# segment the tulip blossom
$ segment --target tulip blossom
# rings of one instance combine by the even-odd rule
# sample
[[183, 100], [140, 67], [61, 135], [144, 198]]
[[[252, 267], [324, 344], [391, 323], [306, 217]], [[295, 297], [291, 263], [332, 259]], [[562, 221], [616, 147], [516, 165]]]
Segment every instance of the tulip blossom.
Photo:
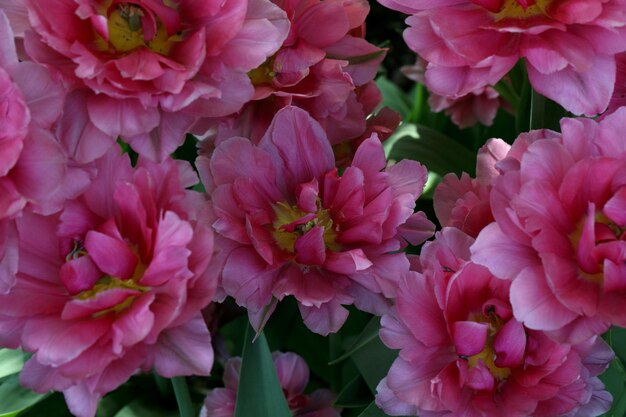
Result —
[[496, 163], [507, 155], [510, 146], [500, 139], [491, 139], [478, 150], [475, 180], [465, 173], [458, 177], [452, 173], [447, 174], [436, 188], [433, 199], [434, 210], [440, 223], [443, 227], [455, 227], [475, 238], [484, 227], [493, 221], [493, 216], [489, 203], [489, 196], [492, 180], [500, 174], [496, 169]]
[[254, 87], [247, 73], [261, 64], [279, 48], [288, 33], [289, 23], [283, 11], [268, 0], [180, 1], [62, 0], [39, 1], [23, 0], [32, 28], [25, 33], [26, 51], [32, 59], [60, 71], [68, 85], [78, 91], [67, 99], [81, 118], [88, 118], [90, 133], [81, 138], [89, 152], [83, 156], [85, 160], [92, 160], [103, 154], [119, 135], [137, 151], [154, 160], [162, 160], [181, 144], [185, 134], [200, 117], [221, 117], [237, 111], [254, 96]]
[[236, 117], [221, 122], [216, 141], [236, 135], [248, 137], [256, 143], [260, 140], [278, 110], [288, 105], [296, 106], [304, 109], [321, 124], [333, 144], [358, 137], [366, 131], [366, 118], [381, 102], [380, 92], [376, 96], [368, 93], [373, 90], [378, 90], [373, 80], [386, 53], [386, 49], [379, 48], [364, 40], [364, 22], [370, 8], [366, 0], [347, 1], [341, 0], [274, 0], [275, 4], [286, 12], [291, 23], [291, 30], [279, 50], [262, 64], [248, 73], [255, 87], [254, 99]]
[[404, 160], [388, 168], [380, 142], [374, 134], [360, 145], [350, 166], [339, 176], [331, 146], [322, 128], [305, 111], [295, 107], [288, 107], [279, 111], [258, 145], [240, 137], [231, 138], [218, 145], [210, 159], [202, 156], [197, 162], [217, 219], [212, 226], [220, 236], [223, 290], [248, 310], [257, 330], [267, 318], [278, 300], [290, 295], [295, 296], [305, 323], [314, 332], [325, 335], [340, 328], [349, 313], [341, 304], [353, 304], [364, 310], [382, 312], [388, 307], [388, 299], [395, 296], [396, 280], [410, 267], [406, 255], [400, 251], [407, 243], [418, 244], [430, 236], [435, 228], [421, 212], [414, 213], [415, 201], [422, 192], [427, 176], [426, 169], [415, 161]]
[[559, 103], [566, 109], [578, 115], [594, 115], [606, 110], [615, 82], [615, 54], [626, 51], [626, 0], [620, 0], [431, 0], [379, 0], [386, 6], [412, 15], [407, 20], [409, 27], [403, 35], [408, 46], [428, 62], [425, 76], [428, 89], [440, 95], [457, 98], [488, 85], [494, 85], [523, 57], [530, 83], [537, 92]]
[[432, 243], [427, 243], [420, 260], [424, 273], [410, 272], [401, 281], [395, 307], [382, 318], [380, 335], [384, 343], [391, 348], [400, 350], [399, 356], [392, 365], [387, 376], [379, 383], [376, 403], [389, 415], [418, 415], [422, 417], [515, 417], [598, 416], [610, 408], [611, 398], [597, 377], [613, 359], [613, 353], [600, 337], [596, 336], [578, 345], [560, 344], [539, 331], [529, 329], [514, 317], [509, 299], [510, 281], [496, 279], [486, 268], [466, 260], [473, 239], [456, 229], [443, 229]]
[[[443, 96], [429, 91], [428, 104], [432, 112], [442, 112], [449, 117], [451, 121], [461, 129], [464, 129], [479, 123], [486, 126], [491, 126], [496, 116], [498, 111], [505, 103], [496, 90], [489, 86], [479, 88], [459, 97]], [[427, 62], [422, 59], [418, 59], [415, 65], [402, 67], [402, 73], [408, 78], [421, 84], [426, 84], [424, 75]]]
[[99, 398], [123, 383], [138, 370], [154, 370], [164, 377], [209, 373], [213, 359], [209, 333], [199, 312], [214, 296], [216, 281], [207, 269], [213, 250], [212, 234], [206, 213], [201, 213], [201, 195], [184, 189], [198, 181], [189, 165], [167, 160], [158, 165], [140, 159], [136, 168], [132, 168], [128, 157], [112, 151], [96, 162], [98, 174], [84, 194], [67, 202], [60, 213], [44, 216], [26, 210], [15, 222], [19, 241], [20, 259], [16, 282], [8, 294], [0, 297], [0, 345], [33, 353], [21, 373], [20, 383], [38, 392], [62, 391], [71, 412], [78, 417], [94, 417]]
[[[272, 356], [280, 385], [286, 398], [287, 404], [294, 417], [340, 417], [340, 413], [332, 407], [335, 397], [331, 391], [324, 389], [319, 389], [308, 395], [303, 393], [309, 381], [309, 369], [303, 358], [294, 353], [273, 352]], [[235, 406], [241, 366], [241, 357], [233, 357], [226, 362], [224, 373], [224, 388], [217, 388], [211, 391], [204, 400], [204, 404], [200, 413], [200, 417], [233, 417], [235, 413]]]
[[626, 109], [621, 109], [598, 122], [587, 119], [561, 119], [562, 134], [545, 130], [520, 135], [505, 158], [495, 164], [501, 174], [494, 179], [490, 194], [490, 204], [495, 221], [481, 231], [472, 250], [472, 260], [487, 267], [495, 276], [512, 281], [511, 300], [515, 317], [529, 328], [546, 331], [554, 338], [574, 343], [603, 332], [610, 325], [626, 326], [626, 280], [626, 157], [626, 148], [622, 133], [626, 127]]

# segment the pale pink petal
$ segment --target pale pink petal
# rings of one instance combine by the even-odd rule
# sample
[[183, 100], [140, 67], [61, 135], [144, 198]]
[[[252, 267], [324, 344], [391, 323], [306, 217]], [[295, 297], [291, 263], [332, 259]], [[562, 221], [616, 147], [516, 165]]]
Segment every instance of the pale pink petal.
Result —
[[90, 121], [101, 131], [113, 137], [119, 136], [126, 137], [133, 137], [150, 131], [158, 126], [160, 122], [160, 116], [158, 111], [154, 108], [146, 108], [136, 99], [115, 100], [102, 95], [94, 95], [87, 98], [87, 109]]
[[574, 114], [592, 116], [604, 111], [608, 105], [615, 81], [615, 61], [613, 57], [599, 55], [594, 57], [589, 69], [583, 72], [578, 72], [571, 67], [549, 74], [542, 74], [531, 65], [527, 66], [529, 79], [535, 89], [543, 95], [563, 105]]
[[184, 325], [170, 329], [162, 333], [154, 349], [155, 363], [155, 368], [159, 375], [169, 378], [184, 375], [209, 375], [213, 364], [213, 350], [211, 346], [211, 337], [201, 316], [199, 314]]
[[323, 336], [337, 332], [348, 317], [348, 310], [340, 305], [331, 302], [323, 304], [319, 307], [311, 306], [311, 307], [300, 304], [298, 306], [305, 324], [310, 330]]

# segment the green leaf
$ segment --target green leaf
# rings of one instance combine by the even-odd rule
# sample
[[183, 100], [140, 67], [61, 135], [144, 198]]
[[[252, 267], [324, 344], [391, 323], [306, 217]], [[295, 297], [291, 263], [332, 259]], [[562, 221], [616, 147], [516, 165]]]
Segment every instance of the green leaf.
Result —
[[24, 353], [19, 350], [4, 349], [0, 349], [0, 378], [15, 374], [20, 372], [23, 366], [24, 362]]
[[192, 404], [188, 386], [187, 385], [186, 378], [182, 376], [171, 378], [173, 387], [177, 401], [181, 417], [194, 417], [196, 413], [195, 412], [193, 404]]
[[360, 417], [387, 417], [387, 414], [384, 413], [375, 403], [376, 402], [372, 402], [359, 416]]
[[235, 417], [292, 417], [290, 412], [277, 376], [273, 360], [264, 334], [260, 333], [255, 342], [252, 341], [254, 337], [254, 330], [248, 326], [243, 352], [241, 369], [235, 409]]
[[0, 397], [2, 401], [0, 404], [0, 417], [12, 417], [16, 416], [22, 411], [27, 409], [42, 399], [47, 395], [38, 394], [24, 388], [19, 383], [18, 375], [13, 375], [6, 379], [6, 380], [0, 387]]
[[368, 323], [361, 333], [358, 337], [346, 352], [337, 358], [328, 363], [329, 365], [333, 365], [338, 363], [350, 357], [353, 353], [362, 348], [372, 341], [378, 337], [378, 333], [380, 326], [380, 317], [373, 317]]
[[429, 170], [443, 176], [451, 172], [458, 174], [465, 172], [473, 176], [475, 168], [475, 154], [458, 142], [430, 128], [420, 125], [408, 125], [403, 129], [407, 134], [390, 143], [389, 158], [393, 160], [410, 159], [418, 161], [426, 166]]
[[[62, 394], [56, 391], [18, 415], [21, 417], [74, 417], [69, 411], [66, 405], [65, 400]], [[97, 414], [100, 416], [104, 416], [109, 417], [114, 414], [108, 413], [110, 414]]]
[[378, 336], [365, 346], [353, 353], [351, 357], [370, 389], [372, 393], [376, 393], [376, 388], [379, 382], [386, 376], [391, 365], [398, 355], [398, 352], [390, 349], [383, 344]]
[[388, 415], [383, 412], [375, 403], [376, 402], [372, 402], [359, 416], [360, 417], [387, 417]]
[[372, 401], [372, 396], [368, 386], [360, 375], [357, 376], [347, 384], [346, 384], [338, 395], [335, 401], [334, 406], [341, 408], [355, 408], [367, 406]]
[[609, 342], [615, 353], [618, 356], [622, 363], [626, 363], [626, 329], [613, 326], [609, 331], [609, 335], [610, 339]]
[[114, 417], [178, 417], [179, 415], [177, 411], [166, 408], [156, 402], [145, 399], [137, 399], [123, 407]]
[[404, 91], [403, 91], [395, 84], [385, 77], [383, 76], [377, 78], [376, 83], [383, 96], [383, 100], [380, 107], [388, 107], [400, 113], [403, 119], [406, 119], [411, 111], [411, 102]]

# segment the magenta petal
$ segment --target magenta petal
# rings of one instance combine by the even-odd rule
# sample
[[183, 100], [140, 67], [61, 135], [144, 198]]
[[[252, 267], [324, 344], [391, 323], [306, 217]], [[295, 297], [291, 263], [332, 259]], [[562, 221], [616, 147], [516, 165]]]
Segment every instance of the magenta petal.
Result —
[[160, 121], [159, 111], [153, 107], [146, 108], [137, 99], [114, 99], [101, 94], [88, 97], [87, 102], [87, 108], [90, 120], [98, 129], [113, 137], [120, 136], [126, 136], [131, 137], [146, 133], [157, 127]]
[[268, 151], [272, 155], [279, 172], [283, 171], [283, 176], [287, 182], [288, 189], [292, 190], [299, 184], [308, 182], [315, 178], [320, 178], [328, 171], [334, 168], [335, 161], [331, 146], [323, 129], [307, 112], [299, 108], [289, 106], [278, 111], [266, 133], [259, 143], [259, 147]]
[[338, 331], [348, 317], [348, 310], [337, 303], [330, 302], [321, 305], [319, 308], [314, 306], [309, 307], [301, 304], [298, 304], [299, 309], [306, 326], [312, 331], [323, 336], [326, 336], [330, 333], [334, 333]]
[[83, 382], [64, 390], [64, 395], [66, 403], [71, 413], [78, 417], [90, 417], [95, 416], [99, 401], [101, 396], [89, 390], [84, 382]]
[[526, 345], [526, 334], [523, 325], [518, 321], [511, 319], [504, 325], [496, 335], [494, 341], [494, 347], [497, 357], [495, 361], [495, 365], [501, 368], [514, 368], [520, 365], [523, 361]]
[[18, 59], [15, 46], [13, 30], [5, 13], [2, 9], [6, 6], [3, 1], [0, 11], [0, 39], [3, 39], [0, 43], [0, 67], [9, 68], [18, 63]]
[[18, 268], [19, 254], [19, 244], [16, 226], [13, 222], [3, 218], [0, 222], [0, 294], [6, 294], [14, 284]]
[[40, 129], [31, 129], [30, 136], [25, 140], [24, 147], [19, 160], [13, 170], [11, 175], [17, 187], [26, 197], [42, 201], [49, 197], [51, 192], [58, 188], [61, 183], [66, 171], [67, 160], [62, 149], [50, 132]]
[[22, 344], [25, 350], [37, 352], [36, 358], [41, 364], [55, 366], [64, 364], [76, 358], [100, 339], [110, 328], [110, 322], [104, 319], [84, 322], [68, 322], [60, 321], [56, 318], [43, 318], [41, 319], [32, 319], [25, 325]]
[[482, 390], [489, 391], [493, 389], [494, 385], [494, 377], [483, 361], [481, 360], [474, 366], [468, 368], [467, 363], [460, 364], [460, 376], [462, 384], [476, 390]]
[[607, 108], [615, 82], [615, 60], [613, 56], [595, 55], [589, 69], [583, 72], [578, 72], [570, 66], [560, 71], [544, 75], [531, 65], [527, 65], [529, 79], [534, 88], [540, 93], [562, 105], [574, 114], [592, 116], [602, 112]]
[[190, 242], [193, 236], [193, 231], [189, 223], [181, 220], [175, 212], [168, 211], [164, 213], [156, 232], [156, 241], [154, 245], [154, 253], [152, 261], [149, 265], [140, 281], [141, 285], [155, 286], [160, 285], [169, 280], [174, 279], [181, 279], [188, 278], [191, 274], [188, 268], [188, 260], [190, 252], [187, 246]]
[[112, 326], [112, 350], [114, 354], [121, 354], [124, 349], [140, 342], [149, 334], [153, 327], [155, 320], [154, 314], [151, 310], [151, 305], [155, 298], [155, 293], [147, 293], [133, 300], [131, 307], [122, 312], [116, 319]]
[[144, 133], [134, 136], [130, 136], [124, 137], [127, 141], [139, 154], [148, 158], [153, 161], [159, 162], [164, 160], [182, 144], [184, 140], [186, 132], [188, 132], [195, 121], [195, 117], [178, 113], [161, 112], [160, 122], [158, 126]]
[[422, 243], [434, 235], [436, 228], [435, 224], [430, 221], [423, 212], [418, 212], [410, 216], [404, 224], [400, 225], [397, 229], [400, 236], [412, 245], [416, 246]]
[[283, 352], [277, 352], [272, 355], [281, 387], [286, 392], [288, 397], [292, 395], [297, 395], [303, 393], [306, 386], [309, 380], [309, 370], [307, 365], [303, 358], [296, 354], [291, 352], [281, 353]]
[[400, 415], [404, 416], [411, 415], [418, 415], [419, 409], [414, 405], [406, 403], [400, 400], [395, 396], [394, 391], [389, 388], [387, 384], [387, 377], [380, 381], [380, 382], [376, 388], [376, 400], [375, 398], [376, 405], [389, 415]]
[[317, 211], [317, 203], [319, 191], [319, 185], [317, 179], [313, 179], [313, 180], [307, 183], [301, 184], [298, 186], [298, 190], [297, 207], [301, 210], [311, 213]]
[[85, 247], [90, 257], [102, 272], [111, 276], [120, 278], [125, 280], [132, 277], [138, 262], [138, 258], [129, 247], [127, 243], [118, 239], [96, 231], [92, 230], [87, 233], [85, 240]]
[[432, 296], [434, 290], [432, 280], [420, 274], [410, 274], [402, 281], [398, 292], [397, 307], [399, 316], [404, 317], [413, 318], [405, 323], [416, 339], [427, 346], [437, 346], [444, 345], [449, 342], [449, 334], [441, 329], [446, 329], [446, 323], [441, 308], [438, 304], [436, 298]]
[[617, 191], [604, 206], [603, 210], [604, 214], [621, 227], [626, 227], [626, 186], [621, 186]]
[[326, 249], [324, 239], [324, 227], [315, 226], [305, 234], [297, 239], [294, 246], [296, 254], [296, 261], [305, 265], [324, 265]]
[[83, 256], [76, 259], [73, 259], [63, 264], [59, 272], [59, 275], [62, 283], [71, 295], [75, 295], [83, 291], [91, 289], [96, 282], [102, 277], [102, 273], [93, 262], [89, 256]]
[[84, 300], [80, 299], [74, 299], [66, 303], [61, 314], [62, 320], [73, 320], [88, 317], [103, 311], [116, 307], [132, 297], [136, 297], [142, 294], [138, 291], [132, 289], [114, 288], [109, 290], [97, 293], [95, 297], [89, 298]]
[[80, 90], [76, 90], [67, 96], [62, 116], [57, 123], [56, 133], [60, 140], [60, 142], [68, 154], [78, 162], [83, 163], [90, 162], [102, 156], [110, 148], [115, 144], [115, 137], [107, 134], [96, 127], [89, 119], [86, 106], [86, 94]]
[[353, 158], [351, 165], [359, 168], [364, 172], [378, 172], [384, 169], [387, 163], [382, 145], [380, 141], [376, 135], [373, 135], [360, 144]]
[[539, 330], [555, 330], [567, 324], [576, 318], [577, 314], [563, 306], [555, 297], [548, 286], [545, 279], [542, 275], [543, 270], [539, 267], [534, 267], [530, 266], [523, 270], [512, 283], [511, 288], [511, 303], [513, 307], [513, 311], [516, 319], [522, 322], [529, 328]]
[[342, 274], [352, 274], [366, 269], [373, 265], [371, 261], [367, 257], [361, 248], [347, 251], [338, 252], [330, 251], [326, 254], [326, 260], [324, 264], [324, 268], [330, 271]]
[[164, 331], [160, 336], [154, 349], [156, 372], [160, 375], [169, 378], [184, 375], [209, 375], [213, 364], [214, 353], [211, 344], [211, 336], [201, 315], [197, 314], [183, 325]]
[[20, 88], [32, 116], [32, 123], [41, 128], [49, 129], [58, 118], [62, 111], [66, 92], [62, 84], [53, 78], [48, 70], [41, 66], [32, 62], [21, 62], [11, 74], [14, 81]]
[[232, 251], [225, 263], [222, 274], [222, 284], [226, 292], [235, 298], [236, 302], [240, 305], [245, 305], [248, 309], [255, 310], [259, 310], [270, 303], [271, 299], [271, 290], [273, 285], [273, 281], [276, 271], [268, 266], [264, 260], [259, 256], [254, 249], [246, 247], [241, 247]]
[[473, 321], [459, 321], [454, 322], [452, 330], [455, 348], [457, 353], [464, 356], [472, 356], [478, 354], [485, 348], [485, 344], [487, 340], [488, 325], [485, 323], [480, 323]]
[[[472, 261], [486, 267], [497, 277], [503, 279], [513, 279], [525, 268], [530, 265], [537, 265], [539, 260], [534, 250], [511, 239], [502, 231], [498, 224], [494, 222], [484, 228], [480, 233], [475, 242], [471, 247], [471, 257]], [[498, 248], [498, 257], [493, 256], [493, 248]]]

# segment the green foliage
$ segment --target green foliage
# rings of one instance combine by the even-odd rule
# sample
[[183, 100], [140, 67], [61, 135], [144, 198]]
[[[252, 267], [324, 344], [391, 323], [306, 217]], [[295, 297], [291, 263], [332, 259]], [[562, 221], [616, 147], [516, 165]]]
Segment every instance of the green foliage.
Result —
[[0, 386], [0, 397], [2, 400], [0, 404], [0, 417], [13, 417], [18, 415], [23, 411], [27, 409], [45, 397], [45, 395], [35, 393], [22, 387], [19, 383], [19, 379], [18, 375], [10, 375]]
[[249, 327], [246, 336], [246, 340], [243, 351], [241, 371], [237, 393], [237, 399], [235, 409], [235, 417], [290, 417], [291, 415], [277, 377], [271, 354], [265, 337], [262, 332], [255, 337], [254, 331]]

